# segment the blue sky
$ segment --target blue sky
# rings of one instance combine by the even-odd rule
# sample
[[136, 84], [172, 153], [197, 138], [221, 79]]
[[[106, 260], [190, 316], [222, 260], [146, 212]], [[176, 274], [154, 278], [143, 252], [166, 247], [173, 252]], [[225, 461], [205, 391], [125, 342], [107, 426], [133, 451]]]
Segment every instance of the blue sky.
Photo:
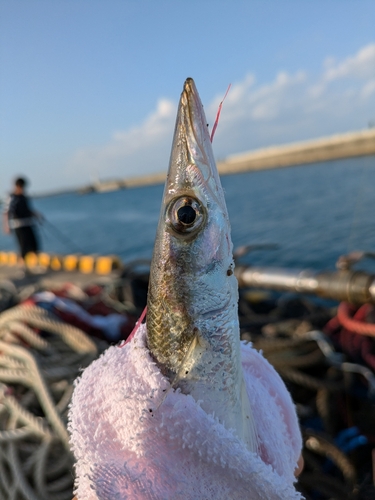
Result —
[[193, 76], [205, 106], [208, 122], [212, 124], [220, 101], [230, 82], [232, 86], [224, 105], [214, 142], [214, 151], [217, 158], [261, 147], [365, 128], [375, 119], [375, 2], [371, 0], [261, 0], [189, 0], [0, 0], [0, 197], [8, 190], [15, 175], [24, 174], [31, 180], [31, 192], [42, 192], [87, 184], [96, 178], [126, 177], [167, 170], [177, 103], [185, 77]]

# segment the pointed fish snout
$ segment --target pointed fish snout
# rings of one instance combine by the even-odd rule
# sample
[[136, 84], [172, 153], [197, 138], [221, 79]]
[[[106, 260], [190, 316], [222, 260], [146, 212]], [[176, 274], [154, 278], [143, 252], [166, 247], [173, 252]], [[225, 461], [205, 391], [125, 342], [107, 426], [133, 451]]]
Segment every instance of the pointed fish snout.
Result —
[[172, 146], [167, 180], [164, 193], [164, 207], [174, 197], [187, 189], [191, 192], [196, 191], [197, 185], [204, 185], [206, 190], [210, 192], [210, 196], [214, 197], [218, 205], [226, 214], [226, 206], [222, 189], [214, 158], [206, 117], [202, 103], [193, 78], [186, 78], [184, 84], [179, 103]]

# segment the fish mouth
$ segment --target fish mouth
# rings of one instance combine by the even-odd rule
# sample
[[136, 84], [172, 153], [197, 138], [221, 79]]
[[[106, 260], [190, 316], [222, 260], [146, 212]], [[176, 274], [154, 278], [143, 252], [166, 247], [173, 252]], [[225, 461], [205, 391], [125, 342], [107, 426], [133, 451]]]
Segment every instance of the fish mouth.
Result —
[[180, 98], [177, 115], [170, 159], [167, 180], [164, 193], [164, 205], [168, 204], [171, 199], [182, 192], [192, 194], [198, 190], [202, 190], [221, 207], [226, 207], [221, 185], [214, 158], [208, 126], [204, 110], [193, 78], [186, 78]]
[[[208, 125], [203, 111], [203, 107], [201, 103], [200, 98], [193, 79], [191, 78], [187, 78], [184, 84], [183, 91], [181, 95], [181, 105], [186, 107], [187, 111], [187, 118], [190, 123], [189, 131], [193, 134], [196, 141], [202, 143], [206, 140], [206, 136], [210, 140], [208, 129]], [[203, 133], [207, 131], [207, 134]]]
[[195, 84], [193, 78], [187, 78], [185, 82], [180, 101], [181, 118], [183, 118], [183, 123], [181, 127], [186, 139], [187, 152], [190, 159], [190, 164], [198, 166], [206, 182], [211, 178], [213, 172], [211, 167], [213, 158], [212, 151], [211, 141], [208, 129], [208, 126], [203, 107]]
[[[184, 150], [186, 161], [185, 165], [194, 164], [199, 164], [210, 165], [210, 159], [208, 154], [212, 148], [205, 116], [201, 101], [193, 79], [188, 77], [184, 84], [180, 99], [179, 107], [176, 122], [175, 138], [173, 145], [178, 149]], [[173, 160], [170, 166], [173, 166]]]

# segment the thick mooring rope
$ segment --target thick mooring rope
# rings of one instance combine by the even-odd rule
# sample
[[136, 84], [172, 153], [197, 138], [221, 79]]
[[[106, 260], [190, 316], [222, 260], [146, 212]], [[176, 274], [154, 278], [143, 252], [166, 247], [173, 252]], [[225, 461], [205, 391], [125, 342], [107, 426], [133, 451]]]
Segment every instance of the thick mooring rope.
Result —
[[77, 328], [62, 322], [49, 312], [39, 307], [24, 304], [0, 313], [0, 498], [10, 500], [71, 500], [73, 488], [73, 459], [69, 449], [69, 438], [66, 428], [68, 406], [71, 398], [73, 381], [79, 373], [80, 369], [88, 365], [98, 354], [96, 346], [86, 334]]

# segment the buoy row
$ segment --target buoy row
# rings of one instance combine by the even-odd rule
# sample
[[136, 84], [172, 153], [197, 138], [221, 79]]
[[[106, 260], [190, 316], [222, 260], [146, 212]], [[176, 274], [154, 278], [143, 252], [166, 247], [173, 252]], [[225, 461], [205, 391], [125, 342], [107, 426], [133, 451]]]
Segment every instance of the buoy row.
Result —
[[[44, 253], [28, 253], [25, 258], [26, 267], [33, 268], [38, 266], [56, 271], [80, 272], [86, 274], [96, 273], [102, 275], [110, 274], [114, 270], [120, 269], [124, 266], [121, 260], [118, 256], [111, 255], [109, 256], [87, 255], [74, 254], [66, 255], [60, 255]], [[20, 257], [14, 252], [0, 252], [0, 266], [16, 266], [20, 264]]]

